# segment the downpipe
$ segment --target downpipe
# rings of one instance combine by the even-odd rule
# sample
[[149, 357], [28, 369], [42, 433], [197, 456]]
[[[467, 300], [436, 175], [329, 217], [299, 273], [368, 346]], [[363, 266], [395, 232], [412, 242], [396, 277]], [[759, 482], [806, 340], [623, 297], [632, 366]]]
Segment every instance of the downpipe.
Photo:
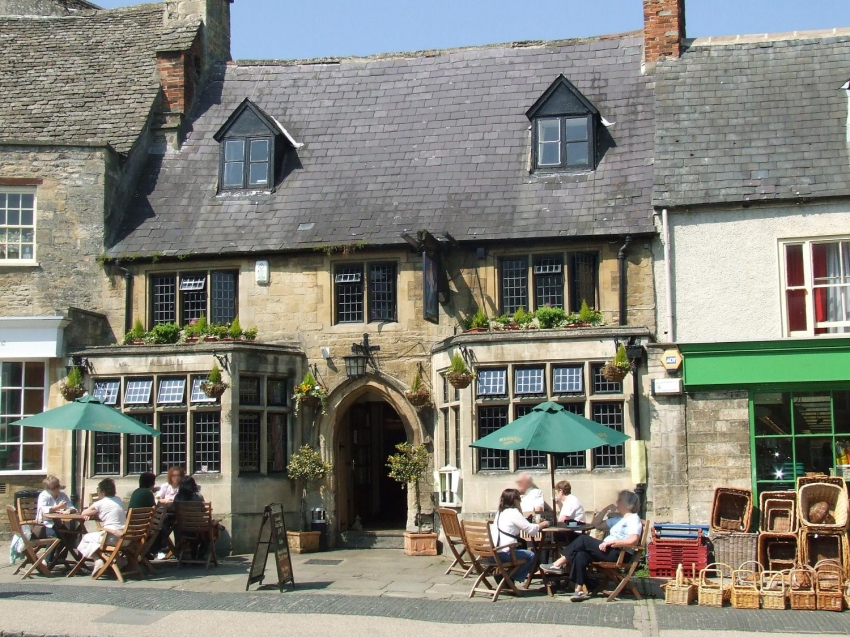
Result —
[[627, 323], [627, 277], [626, 251], [632, 240], [631, 236], [627, 235], [623, 244], [617, 254], [618, 262], [619, 290], [619, 325], [624, 327]]

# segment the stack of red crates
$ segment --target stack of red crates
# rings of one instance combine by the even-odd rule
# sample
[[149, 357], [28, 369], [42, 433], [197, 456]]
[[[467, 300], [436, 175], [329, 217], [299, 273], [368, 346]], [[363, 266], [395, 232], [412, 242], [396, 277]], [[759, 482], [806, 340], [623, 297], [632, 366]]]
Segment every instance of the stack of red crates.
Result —
[[691, 577], [693, 571], [698, 574], [700, 570], [706, 567], [708, 563], [707, 526], [678, 524], [654, 524], [651, 541], [648, 548], [648, 566], [651, 577], [666, 578], [671, 578], [675, 577], [678, 565], [682, 564], [686, 577]]

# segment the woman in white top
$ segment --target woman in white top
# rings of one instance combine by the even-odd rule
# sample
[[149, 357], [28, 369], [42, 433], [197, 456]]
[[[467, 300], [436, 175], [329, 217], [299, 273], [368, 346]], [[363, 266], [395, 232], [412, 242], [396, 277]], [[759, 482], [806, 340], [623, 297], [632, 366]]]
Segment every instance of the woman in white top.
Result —
[[168, 470], [166, 483], [161, 486], [156, 496], [157, 502], [168, 503], [172, 503], [177, 493], [180, 484], [182, 480], [186, 475], [185, 468], [178, 466], [173, 466]]
[[[123, 508], [123, 503], [116, 495], [116, 489], [115, 482], [111, 479], [107, 478], [98, 483], [97, 492], [99, 499], [81, 513], [85, 520], [98, 519], [101, 523], [102, 531], [91, 532], [84, 534], [77, 548], [85, 557], [92, 557], [99, 547], [105, 534], [107, 534], [107, 544], [115, 544], [119, 535], [123, 532], [126, 521], [126, 514]], [[94, 572], [98, 571], [97, 566]]]
[[581, 503], [576, 496], [571, 493], [571, 484], [567, 481], [561, 481], [556, 484], [557, 499], [560, 504], [560, 508], [558, 516], [558, 522], [563, 523], [574, 521], [584, 524], [585, 518], [585, 511]]
[[[490, 531], [494, 547], [498, 547], [521, 542], [520, 532], [525, 532], [532, 535], [549, 525], [544, 521], [538, 524], [531, 523], [523, 515], [521, 508], [521, 495], [518, 489], [505, 489], [501, 495], [499, 508]], [[515, 557], [527, 560], [513, 575], [514, 582], [519, 584], [525, 581], [534, 562], [534, 552], [528, 549], [514, 548]], [[499, 551], [500, 555], [505, 555], [506, 559], [510, 559], [509, 548], [503, 551]]]
[[56, 537], [56, 532], [54, 528], [54, 521], [46, 518], [44, 518], [44, 514], [54, 513], [67, 510], [76, 510], [69, 497], [62, 491], [62, 487], [59, 479], [54, 475], [48, 475], [44, 481], [45, 490], [40, 493], [37, 502], [36, 521], [45, 527], [47, 536], [52, 537]]
[[640, 506], [640, 500], [635, 493], [628, 491], [620, 491], [615, 507], [622, 517], [611, 527], [607, 536], [601, 541], [587, 535], [582, 535], [570, 544], [564, 552], [564, 557], [559, 558], [555, 563], [545, 565], [541, 568], [548, 573], [564, 574], [567, 562], [570, 566], [570, 579], [577, 585], [571, 601], [581, 601], [589, 597], [587, 586], [587, 570], [592, 562], [616, 562], [622, 550], [639, 544], [643, 530], [642, 523], [637, 512]]

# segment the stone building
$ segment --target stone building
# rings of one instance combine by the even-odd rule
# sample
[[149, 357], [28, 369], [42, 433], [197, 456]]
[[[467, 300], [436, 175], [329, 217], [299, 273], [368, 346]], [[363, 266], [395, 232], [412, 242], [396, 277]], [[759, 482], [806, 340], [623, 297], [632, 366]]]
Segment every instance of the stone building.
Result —
[[[768, 36], [690, 40], [680, 59], [660, 63], [655, 70], [656, 119], [654, 207], [661, 240], [657, 246], [658, 346], [651, 350], [644, 390], [652, 396], [652, 432], [649, 454], [650, 501], [656, 519], [703, 522], [709, 518], [713, 488], [724, 484], [762, 491], [794, 488], [795, 478], [807, 471], [844, 471], [850, 444], [850, 317], [848, 275], [850, 205], [850, 157], [848, 153], [848, 66], [850, 62], [850, 30]], [[661, 366], [661, 354], [676, 343], [684, 359], [681, 387]]]
[[[102, 256], [112, 243], [149, 152], [166, 145], [165, 115], [174, 116], [175, 105], [162, 102], [163, 89], [157, 74], [158, 59], [174, 55], [181, 47], [194, 52], [199, 67], [188, 83], [203, 81], [206, 68], [228, 59], [229, 36], [203, 29], [198, 3], [172, 2], [104, 11], [82, 0], [11, 0], [0, 4], [0, 31], [4, 49], [0, 61], [0, 157], [0, 344], [0, 500], [9, 500], [19, 488], [39, 486], [46, 472], [58, 473], [75, 488], [71, 435], [10, 427], [7, 423], [63, 403], [57, 387], [66, 374], [67, 354], [82, 347], [114, 343], [127, 329], [121, 320], [110, 319], [124, 312], [125, 273], [119, 263], [104, 269]], [[230, 3], [221, 0], [215, 10], [226, 14]]]

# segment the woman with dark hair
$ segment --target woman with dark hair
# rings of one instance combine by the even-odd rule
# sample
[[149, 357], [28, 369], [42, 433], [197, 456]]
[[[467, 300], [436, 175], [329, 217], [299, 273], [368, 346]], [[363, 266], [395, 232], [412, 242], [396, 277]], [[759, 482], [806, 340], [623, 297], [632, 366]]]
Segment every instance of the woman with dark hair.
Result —
[[589, 597], [587, 586], [587, 570], [592, 562], [616, 562], [622, 550], [639, 544], [643, 530], [643, 525], [638, 513], [640, 506], [640, 501], [637, 495], [630, 491], [620, 491], [615, 506], [622, 517], [610, 528], [607, 536], [601, 541], [587, 535], [580, 536], [565, 549], [564, 555], [555, 562], [541, 567], [545, 572], [559, 575], [565, 573], [565, 566], [570, 563], [570, 579], [577, 586], [570, 601], [582, 601]]
[[186, 471], [183, 467], [177, 466], [173, 466], [168, 469], [166, 483], [161, 486], [156, 496], [157, 502], [161, 502], [169, 504], [174, 501], [179, 485], [182, 480], [186, 475]]
[[188, 501], [203, 502], [204, 498], [200, 493], [200, 488], [192, 476], [186, 476], [181, 481], [174, 499], [175, 502], [186, 502]]
[[[513, 543], [525, 544], [520, 535], [521, 531], [532, 535], [539, 533], [541, 528], [548, 526], [548, 522], [544, 521], [537, 524], [529, 522], [523, 515], [521, 509], [521, 495], [518, 489], [507, 489], [502, 492], [500, 499], [499, 508], [490, 531], [494, 546], [498, 547]], [[525, 581], [534, 562], [534, 552], [525, 548], [515, 548], [514, 552], [517, 558], [527, 560], [513, 575], [514, 582], [519, 584]], [[502, 559], [510, 559], [509, 548], [498, 552], [506, 557]]]
[[104, 533], [107, 533], [107, 544], [114, 544], [124, 529], [126, 517], [121, 499], [116, 496], [116, 486], [114, 480], [108, 478], [99, 482], [97, 488], [98, 499], [89, 507], [81, 512], [85, 520], [98, 519], [101, 523], [102, 531], [86, 533], [82, 538], [77, 548], [85, 557], [91, 557], [100, 546]]

